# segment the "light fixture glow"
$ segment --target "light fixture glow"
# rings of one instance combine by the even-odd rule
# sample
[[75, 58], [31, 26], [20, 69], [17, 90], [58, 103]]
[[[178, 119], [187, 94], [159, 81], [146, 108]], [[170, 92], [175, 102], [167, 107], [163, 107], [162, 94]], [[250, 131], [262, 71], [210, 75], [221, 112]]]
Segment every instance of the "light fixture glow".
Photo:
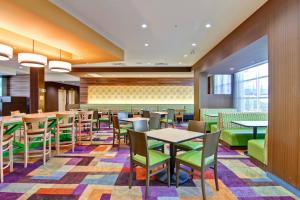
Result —
[[211, 28], [211, 24], [208, 23], [204, 26], [207, 28]]
[[181, 62], [177, 63], [180, 65], [183, 63]]
[[32, 48], [33, 46], [32, 53], [19, 53], [18, 56], [18, 61], [22, 66], [38, 68], [43, 67], [46, 65], [47, 65], [47, 57], [39, 54], [34, 53], [35, 42], [33, 39]]
[[229, 69], [232, 71], [235, 69], [232, 67]]
[[9, 46], [2, 44], [0, 44], [0, 60], [6, 61], [12, 58], [13, 56], [13, 48]]
[[198, 45], [196, 43], [192, 43], [192, 46], [196, 47], [194, 46]]
[[185, 59], [188, 55], [186, 54], [184, 55]]
[[144, 29], [148, 27], [147, 24], [143, 24], [140, 26]]
[[70, 72], [72, 67], [71, 68], [71, 63], [63, 61], [49, 61], [49, 69], [53, 72]]
[[147, 47], [150, 45], [147, 43], [144, 44], [146, 48]]
[[47, 63], [47, 57], [44, 56], [39, 54], [31, 53], [19, 53], [18, 56], [18, 61], [21, 65], [29, 67], [36, 67], [34, 68], [44, 67]]

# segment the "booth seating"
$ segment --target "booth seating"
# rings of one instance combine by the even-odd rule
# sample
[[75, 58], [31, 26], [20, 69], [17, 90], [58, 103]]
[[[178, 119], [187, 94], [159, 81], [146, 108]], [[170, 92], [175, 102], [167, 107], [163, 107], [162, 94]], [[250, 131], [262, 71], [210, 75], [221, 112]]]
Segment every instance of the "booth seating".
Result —
[[268, 134], [266, 134], [265, 137], [265, 139], [253, 139], [248, 141], [248, 155], [258, 161], [265, 165], [267, 165], [267, 152]]
[[[231, 147], [244, 147], [248, 145], [248, 141], [253, 138], [253, 130], [252, 128], [248, 128], [232, 123], [232, 121], [267, 121], [268, 119], [267, 113], [257, 112], [240, 112], [238, 113], [219, 113], [219, 117], [218, 124], [216, 125], [211, 125], [211, 132], [216, 132], [217, 130], [221, 130], [222, 132], [220, 139], [226, 144]], [[257, 139], [264, 139], [266, 131], [266, 128], [258, 128], [257, 133]]]
[[200, 115], [201, 121], [205, 121], [206, 123], [206, 131], [209, 132], [211, 131], [211, 125], [216, 125], [218, 121], [218, 117], [211, 117], [206, 115], [209, 114], [217, 114], [222, 112], [223, 113], [232, 113], [237, 112], [237, 110], [233, 108], [203, 108], [201, 109], [200, 110]]

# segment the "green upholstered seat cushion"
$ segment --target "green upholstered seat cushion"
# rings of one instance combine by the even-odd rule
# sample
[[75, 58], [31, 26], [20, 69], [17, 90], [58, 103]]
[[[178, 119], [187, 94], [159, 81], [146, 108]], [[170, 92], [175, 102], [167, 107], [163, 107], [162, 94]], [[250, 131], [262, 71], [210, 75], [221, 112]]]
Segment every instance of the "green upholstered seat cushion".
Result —
[[[171, 157], [168, 155], [155, 150], [149, 150], [149, 162], [150, 160], [149, 165], [151, 166], [161, 163], [169, 159]], [[146, 165], [146, 157], [142, 156], [137, 154], [133, 156], [133, 160], [134, 160], [145, 165]]]
[[127, 129], [124, 129], [123, 128], [119, 129], [120, 131], [120, 135], [126, 135], [127, 133]]
[[120, 124], [120, 128], [125, 129], [132, 129], [133, 127], [132, 123], [126, 123], [124, 124]]
[[217, 125], [217, 122], [209, 121], [207, 121], [206, 124], [206, 131], [211, 131], [211, 126], [213, 125]]
[[265, 161], [265, 144], [265, 140], [263, 139], [253, 139], [248, 141], [248, 155], [258, 160], [263, 163], [267, 163]]
[[218, 131], [218, 127], [217, 124], [212, 124], [210, 127], [211, 134], [212, 133], [214, 133]]
[[151, 139], [149, 140], [148, 141], [148, 147], [149, 149], [153, 149], [158, 148], [164, 145], [164, 143], [160, 141]]
[[[176, 155], [176, 159], [187, 163], [188, 164], [190, 164], [194, 166], [201, 167], [201, 165], [202, 151], [197, 151], [193, 150], [195, 151], [189, 151], [185, 153], [181, 154], [177, 156]], [[214, 162], [214, 156], [211, 156], [205, 159], [205, 165], [208, 165]]]
[[176, 145], [179, 149], [180, 148], [188, 150], [194, 150], [201, 149], [203, 147], [203, 143], [201, 142], [189, 141], [185, 141], [187, 142], [183, 142]]
[[173, 120], [171, 119], [164, 118], [160, 120], [162, 121], [160, 122], [165, 123], [173, 123]]
[[[249, 128], [234, 128], [230, 129], [225, 129], [222, 131], [221, 138], [223, 141], [231, 146], [247, 146], [248, 142], [248, 140], [253, 139], [253, 129]], [[267, 128], [258, 128], [257, 140], [258, 139], [262, 139], [265, 137], [266, 129]]]
[[98, 122], [98, 119], [92, 119], [92, 122]]
[[104, 118], [106, 117], [102, 118], [99, 118], [99, 121], [102, 122], [109, 122], [109, 118]]

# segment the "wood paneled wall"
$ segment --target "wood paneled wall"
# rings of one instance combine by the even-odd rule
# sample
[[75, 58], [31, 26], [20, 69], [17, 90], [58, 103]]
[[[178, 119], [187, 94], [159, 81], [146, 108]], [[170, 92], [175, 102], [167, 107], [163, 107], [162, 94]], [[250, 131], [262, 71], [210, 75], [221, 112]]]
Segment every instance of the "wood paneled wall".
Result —
[[[269, 63], [269, 131], [268, 154], [268, 170], [273, 174], [281, 178], [296, 187], [300, 188], [300, 100], [300, 0], [270, 0], [228, 36], [205, 56], [196, 63], [193, 67], [195, 71], [204, 71], [210, 67], [215, 63], [223, 59], [265, 35], [268, 35]], [[195, 84], [195, 111], [199, 109], [199, 103], [196, 103], [199, 99], [199, 89]], [[196, 73], [194, 79], [199, 79]]]
[[192, 78], [81, 78], [80, 81], [80, 103], [84, 103], [83, 104], [88, 102], [88, 86], [91, 85], [97, 85], [101, 86], [101, 85], [122, 86], [129, 86], [127, 85], [136, 86], [140, 86], [142, 85], [147, 86], [152, 86], [175, 85], [190, 86], [194, 85], [194, 79]]
[[30, 95], [30, 80], [29, 75], [16, 75], [18, 76], [14, 76], [8, 77], [7, 86], [7, 94], [8, 96], [12, 96], [29, 97]]

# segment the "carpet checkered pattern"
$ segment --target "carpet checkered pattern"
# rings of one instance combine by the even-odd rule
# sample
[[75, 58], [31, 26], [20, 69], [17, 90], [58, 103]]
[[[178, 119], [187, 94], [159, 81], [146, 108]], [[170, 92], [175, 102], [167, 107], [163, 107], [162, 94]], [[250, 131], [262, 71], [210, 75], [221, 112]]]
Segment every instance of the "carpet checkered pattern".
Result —
[[[14, 173], [5, 172], [5, 182], [0, 185], [0, 199], [14, 200], [13, 199], [49, 200], [88, 199], [107, 200], [111, 199], [118, 200], [127, 200], [142, 199], [145, 191], [145, 171], [141, 168], [136, 168], [134, 186], [132, 189], [128, 189], [129, 166], [129, 149], [125, 144], [121, 146], [120, 151], [110, 145], [112, 138], [112, 134], [110, 129], [107, 128], [99, 134], [100, 140], [95, 142], [95, 144], [84, 144], [76, 147], [73, 153], [67, 149], [60, 155], [54, 156], [43, 166], [41, 160], [32, 160], [27, 169], [24, 168], [21, 159], [14, 167]], [[298, 199], [292, 193], [279, 186], [267, 177], [264, 171], [254, 165], [242, 151], [233, 151], [221, 146], [219, 148], [219, 164], [218, 162], [220, 191], [216, 191], [214, 186], [213, 171], [209, 169], [205, 174], [207, 195], [208, 199], [219, 200], [232, 200], [236, 199], [245, 200], [279, 199], [284, 200]], [[150, 195], [149, 199], [158, 200], [194, 200], [202, 198], [199, 176], [197, 173], [194, 179], [177, 188], [173, 186], [168, 188], [166, 185], [156, 181], [154, 177], [150, 184]]]

